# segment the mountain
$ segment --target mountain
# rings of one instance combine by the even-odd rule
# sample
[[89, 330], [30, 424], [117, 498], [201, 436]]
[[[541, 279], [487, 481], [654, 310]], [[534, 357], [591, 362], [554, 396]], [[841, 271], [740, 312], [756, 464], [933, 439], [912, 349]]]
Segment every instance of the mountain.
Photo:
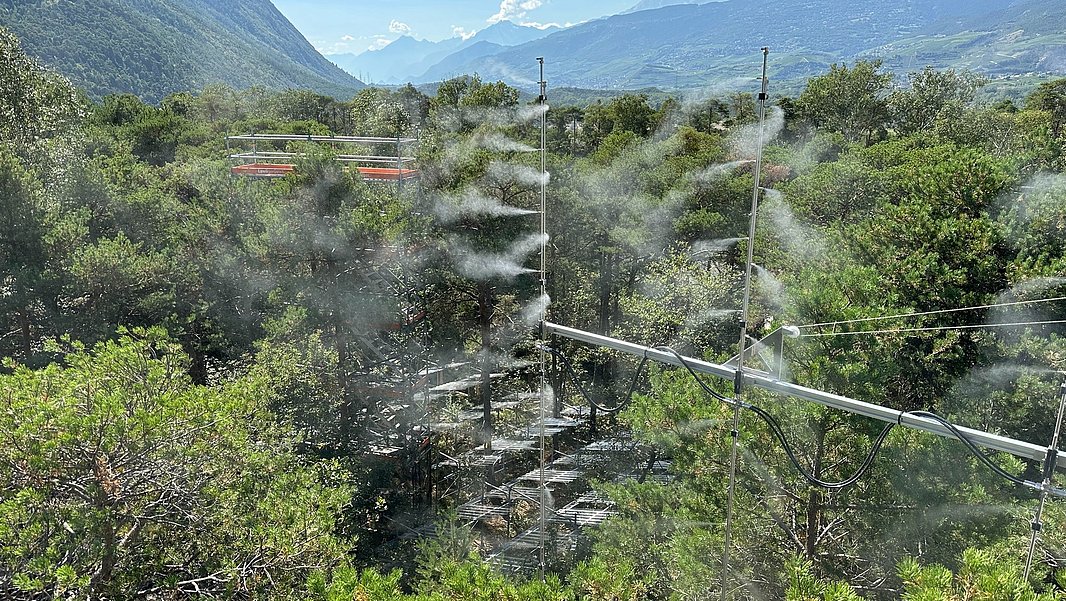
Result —
[[68, 77], [95, 98], [111, 93], [130, 92], [154, 103], [170, 92], [202, 89], [207, 84], [221, 82], [238, 89], [258, 85], [274, 89], [306, 88], [341, 97], [350, 96], [365, 85], [321, 56], [269, 0], [21, 0], [0, 0], [0, 25], [17, 34], [27, 52]]
[[630, 13], [645, 10], [650, 10], [672, 5], [685, 4], [696, 4], [715, 0], [643, 0], [623, 13]]
[[411, 73], [420, 73], [433, 64], [458, 49], [464, 44], [464, 40], [458, 37], [436, 42], [420, 40], [404, 35], [379, 50], [370, 50], [357, 55], [349, 53], [332, 55], [328, 57], [349, 73], [355, 75], [364, 74], [368, 81], [383, 83], [402, 83]]
[[505, 20], [494, 24], [478, 32], [468, 40], [469, 43], [488, 42], [502, 46], [515, 46], [542, 38], [561, 30], [558, 26], [550, 26], [543, 28], [518, 25], [510, 21]]
[[1060, 75], [1066, 73], [1066, 5], [1059, 0], [1024, 0], [993, 11], [935, 23], [912, 35], [870, 50], [867, 54], [884, 58], [887, 66], [909, 70], [920, 68], [925, 65], [954, 65], [978, 71], [992, 77], [1007, 77], [1021, 74], [1044, 75]]
[[[799, 87], [807, 77], [827, 71], [830, 64], [879, 55], [875, 49], [931, 35], [930, 48], [943, 43], [945, 38], [981, 26], [983, 31], [1001, 31], [1009, 24], [1033, 18], [1052, 30], [1066, 25], [1055, 0], [900, 0], [890, 3], [879, 0], [728, 0], [698, 4], [681, 4], [612, 16], [584, 23], [467, 63], [454, 71], [480, 74], [485, 79], [502, 79], [515, 85], [530, 86], [535, 78], [535, 57], [545, 56], [552, 85], [604, 89], [658, 87], [676, 88], [715, 87], [726, 89], [747, 88], [758, 75], [760, 64], [759, 47], [771, 47], [770, 74], [778, 82]], [[990, 39], [981, 39], [986, 56], [998, 52]], [[1059, 54], [1042, 45], [1039, 51], [1053, 58]], [[924, 67], [923, 55], [919, 51], [915, 68]], [[1032, 70], [1016, 61], [1009, 69]], [[1054, 33], [1048, 32], [1039, 42], [1049, 44]], [[1050, 66], [1055, 60], [1045, 60], [1041, 63]], [[957, 66], [951, 62], [933, 66]]]
[[468, 73], [462, 70], [465, 66], [478, 59], [496, 54], [506, 48], [502, 45], [486, 41], [478, 41], [444, 58], [419, 76], [411, 78], [413, 82], [420, 83], [440, 81]]
[[353, 75], [366, 74], [370, 81], [390, 84], [431, 81], [441, 73], [454, 73], [455, 67], [464, 65], [468, 62], [494, 53], [504, 48], [530, 42], [544, 37], [561, 29], [554, 26], [542, 29], [537, 27], [517, 25], [509, 21], [501, 21], [478, 32], [469, 38], [455, 37], [437, 42], [415, 39], [409, 36], [402, 36], [381, 49], [368, 51], [358, 54], [339, 54], [329, 56], [338, 65]]

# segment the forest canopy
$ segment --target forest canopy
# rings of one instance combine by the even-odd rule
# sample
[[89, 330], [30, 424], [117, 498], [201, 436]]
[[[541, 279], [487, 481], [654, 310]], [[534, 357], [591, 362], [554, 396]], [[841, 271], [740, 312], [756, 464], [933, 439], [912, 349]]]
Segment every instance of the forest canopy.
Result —
[[[1045, 446], [1052, 440], [1066, 362], [1066, 82], [1046, 81], [1021, 103], [978, 101], [982, 77], [952, 70], [889, 74], [875, 61], [833, 66], [793, 98], [773, 95], [763, 123], [753, 94], [652, 101], [638, 93], [584, 106], [526, 105], [516, 89], [472, 75], [444, 81], [432, 97], [412, 87], [363, 90], [346, 100], [306, 91], [206, 86], [149, 104], [130, 94], [93, 100], [22, 53], [14, 36], [0, 30], [0, 559], [0, 597], [14, 599], [254, 598], [301, 599], [682, 599], [727, 598], [846, 599], [1066, 599], [1066, 504], [1051, 497], [1043, 508], [1032, 562], [1026, 562], [1038, 494], [1008, 478], [1040, 482], [1043, 464], [864, 418], [763, 390], [744, 392], [781, 430], [747, 412], [734, 426], [730, 382], [697, 381], [687, 372], [558, 338], [540, 376], [539, 324], [545, 320], [722, 364], [736, 354], [748, 243], [756, 257], [749, 334], [758, 340], [789, 324], [803, 335], [783, 342], [782, 379], [906, 412], [931, 411], [957, 424]], [[233, 176], [227, 136], [250, 133], [417, 138], [418, 181], [375, 183], [338, 160], [338, 148], [294, 139], [271, 150], [292, 159], [293, 173], [269, 180]], [[545, 452], [553, 488], [536, 489], [541, 452], [531, 428], [550, 424]], [[756, 236], [747, 240], [756, 156], [762, 156]], [[796, 468], [821, 481], [845, 480], [871, 454], [866, 475], [847, 487], [814, 487]], [[732, 495], [728, 486], [734, 438], [740, 451]], [[721, 570], [730, 507], [729, 573]], [[549, 241], [538, 231], [542, 188]], [[548, 177], [539, 167], [542, 117]], [[542, 292], [537, 254], [547, 262]]]

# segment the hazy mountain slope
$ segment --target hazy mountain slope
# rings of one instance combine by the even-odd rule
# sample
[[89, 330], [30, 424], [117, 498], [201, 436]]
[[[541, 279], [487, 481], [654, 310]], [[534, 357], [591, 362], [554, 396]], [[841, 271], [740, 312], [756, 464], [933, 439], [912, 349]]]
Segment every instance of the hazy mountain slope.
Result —
[[221, 82], [240, 89], [258, 84], [272, 88], [308, 88], [345, 97], [364, 85], [320, 55], [268, 0], [0, 0], [0, 24], [18, 35], [26, 51], [71, 78], [73, 82], [97, 97], [114, 92], [131, 92], [153, 102], [173, 91], [197, 90], [210, 83]]
[[954, 66], [977, 70], [993, 77], [1002, 77], [1023, 74], [1066, 74], [1066, 4], [1058, 0], [1022, 0], [994, 11], [935, 23], [915, 35], [871, 50], [868, 54], [884, 57], [888, 66], [911, 70], [930, 65], [937, 67]]
[[937, 22], [989, 14], [1004, 7], [1002, 0], [944, 0], [934, 3], [921, 0], [902, 0], [888, 4], [881, 0], [778, 0], [730, 0], [723, 2], [676, 5], [595, 20], [466, 64], [462, 71], [479, 73], [486, 78], [500, 78], [525, 86], [534, 78], [536, 56], [546, 56], [554, 85], [600, 88], [637, 88], [651, 86], [686, 87], [714, 85], [734, 86], [739, 82], [749, 82], [759, 74], [759, 47], [768, 46], [772, 49], [771, 75], [778, 79], [797, 80], [825, 71], [831, 63], [849, 60], [863, 51], [905, 38]]
[[698, 4], [715, 1], [722, 1], [720, 0], [642, 0], [632, 7], [623, 12], [628, 13], [646, 10], [661, 8], [666, 6], [682, 4]]
[[[383, 48], [358, 54], [339, 54], [330, 56], [337, 64], [353, 75], [365, 74], [371, 81], [383, 83], [403, 83], [409, 81], [427, 81], [423, 74], [427, 73], [452, 72], [455, 67], [510, 46], [517, 45], [544, 37], [560, 29], [555, 27], [541, 30], [535, 27], [518, 25], [508, 21], [502, 21], [486, 28], [466, 39], [456, 37], [436, 42], [415, 39], [409, 36], [399, 38]], [[476, 46], [477, 50], [467, 50]], [[495, 47], [493, 52], [486, 51]]]
[[485, 56], [490, 56], [504, 50], [505, 46], [485, 41], [480, 41], [448, 56], [419, 76], [410, 78], [414, 83], [421, 83], [439, 81], [469, 73], [461, 70], [472, 61]]
[[367, 51], [357, 55], [348, 53], [329, 56], [338, 65], [353, 75], [364, 74], [368, 81], [384, 83], [399, 83], [405, 77], [413, 73], [421, 73], [428, 67], [462, 46], [464, 42], [461, 38], [453, 38], [437, 42], [416, 39], [410, 36], [403, 36], [378, 50]]
[[488, 42], [502, 46], [514, 46], [545, 37], [561, 29], [554, 26], [545, 29], [529, 26], [518, 25], [507, 20], [499, 22], [479, 31], [468, 40], [468, 45], [479, 42]]

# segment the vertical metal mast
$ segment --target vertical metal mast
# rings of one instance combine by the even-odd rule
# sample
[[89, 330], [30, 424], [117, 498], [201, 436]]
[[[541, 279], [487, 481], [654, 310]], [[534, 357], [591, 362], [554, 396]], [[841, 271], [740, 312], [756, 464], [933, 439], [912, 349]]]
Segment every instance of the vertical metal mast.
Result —
[[1032, 530], [1023, 577], [1026, 581], [1030, 573], [1034, 557], [1036, 544], [1042, 527], [1042, 514], [1045, 507], [1049, 489], [1052, 485], [1058, 457], [1058, 448], [1064, 414], [1066, 410], [1066, 382], [1062, 382], [1060, 390], [1059, 406], [1052, 439], [1043, 465], [1043, 479], [1041, 484], [1039, 502], [1031, 526]]
[[743, 299], [740, 328], [739, 352], [734, 382], [734, 410], [731, 434], [732, 443], [731, 450], [722, 560], [721, 589], [721, 599], [725, 601], [730, 595], [729, 571], [732, 530], [739, 438], [740, 405], [743, 393], [744, 354], [746, 349], [751, 292], [751, 280], [753, 260], [753, 249], [756, 231], [756, 221], [760, 190], [760, 181], [765, 128], [765, 111], [768, 91], [767, 67], [769, 48], [762, 47], [763, 58], [761, 80], [761, 88], [758, 98], [758, 142], [754, 173], [754, 184], [748, 236]]
[[[546, 354], [547, 334], [546, 326], [547, 316], [545, 307], [545, 313], [540, 322], [539, 366], [540, 371], [539, 394], [539, 441], [540, 447], [539, 480], [540, 511], [539, 522], [539, 574], [542, 581], [545, 575], [546, 557], [545, 547], [547, 535], [547, 509], [548, 493], [545, 481], [545, 467], [547, 460], [546, 432], [545, 428], [546, 414], [546, 405], [549, 393], [547, 382], [547, 358]], [[546, 256], [547, 252], [546, 193], [547, 180], [546, 159], [546, 115], [547, 111], [546, 84], [544, 73], [544, 57], [538, 57], [540, 72], [540, 95], [538, 100], [541, 106], [540, 125], [540, 155], [541, 169], [540, 192], [540, 234], [541, 238], [540, 259], [540, 302], [543, 302], [547, 294], [546, 270], [547, 264]]]

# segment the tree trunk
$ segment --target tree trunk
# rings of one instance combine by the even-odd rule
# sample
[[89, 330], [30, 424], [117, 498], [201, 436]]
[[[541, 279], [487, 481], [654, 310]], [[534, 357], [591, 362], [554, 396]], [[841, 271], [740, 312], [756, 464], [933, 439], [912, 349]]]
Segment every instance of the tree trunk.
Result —
[[492, 409], [492, 395], [491, 378], [493, 363], [491, 333], [491, 322], [493, 307], [492, 288], [487, 285], [479, 285], [478, 300], [480, 335], [480, 376], [479, 397], [483, 410], [482, 439], [486, 448], [491, 450], [494, 431]]
[[341, 326], [338, 322], [334, 327], [334, 343], [337, 360], [337, 375], [340, 381], [341, 393], [341, 400], [339, 416], [340, 426], [340, 439], [339, 444], [342, 449], [349, 450], [351, 446], [354, 422], [356, 410], [354, 395], [351, 389], [348, 367], [350, 361], [348, 345]]
[[[817, 546], [822, 521], [823, 501], [822, 491], [812, 487], [806, 508], [805, 541], [805, 550], [808, 560], [815, 561]], [[822, 465], [824, 457], [826, 433], [826, 426], [824, 418], [818, 421], [815, 426], [814, 437], [816, 445], [812, 473], [818, 479], [822, 479]]]
[[32, 342], [33, 342], [31, 322], [26, 308], [22, 307], [18, 312], [18, 316], [22, 339], [23, 347], [23, 360], [28, 360], [32, 351]]
[[[614, 255], [606, 251], [600, 251], [600, 270], [598, 316], [598, 333], [605, 336], [610, 335], [612, 311], [612, 297], [611, 292], [614, 273]], [[613, 375], [612, 368], [612, 360], [608, 359], [607, 363], [603, 365], [601, 370], [596, 371], [600, 376], [598, 384], [605, 391], [609, 390]], [[590, 430], [594, 435], [597, 430], [597, 409], [593, 404], [590, 408]]]

